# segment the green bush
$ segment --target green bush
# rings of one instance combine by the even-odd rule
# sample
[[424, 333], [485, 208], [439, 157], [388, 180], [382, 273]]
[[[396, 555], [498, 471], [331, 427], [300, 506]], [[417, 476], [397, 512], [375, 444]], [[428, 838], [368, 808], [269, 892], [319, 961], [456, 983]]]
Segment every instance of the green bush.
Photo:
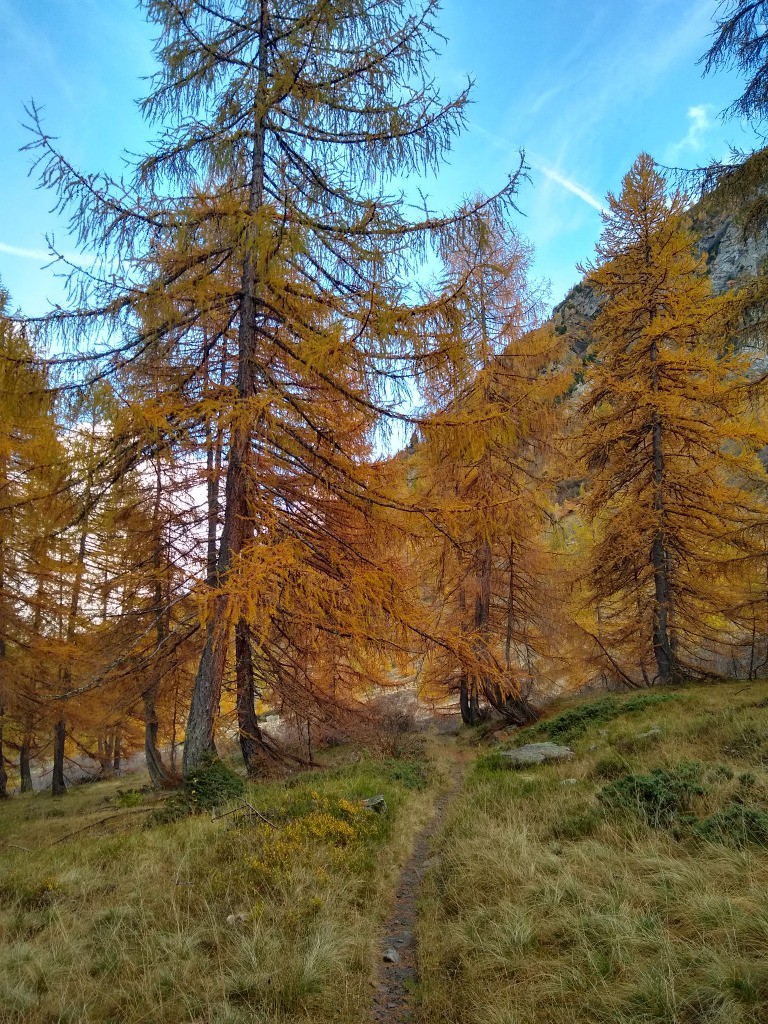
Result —
[[[637, 712], [676, 699], [670, 694], [648, 694], [642, 693], [623, 700], [612, 696], [607, 696], [591, 702], [568, 708], [550, 720], [540, 723], [536, 728], [537, 733], [545, 735], [554, 741], [566, 742], [583, 735], [590, 726], [603, 724], [624, 714]], [[526, 734], [530, 736], [530, 729]]]
[[748, 845], [768, 847], [768, 815], [763, 810], [732, 804], [708, 818], [695, 824], [691, 829], [695, 835], [707, 841], [720, 843], [741, 848]]
[[147, 825], [164, 824], [179, 820], [185, 817], [222, 806], [229, 801], [241, 798], [245, 791], [245, 781], [223, 762], [212, 755], [207, 755], [199, 767], [192, 772], [184, 781], [182, 789], [166, 799], [162, 806], [150, 816]]
[[118, 789], [114, 798], [114, 802], [120, 807], [129, 808], [141, 805], [144, 801], [145, 794], [139, 789], [130, 789], [126, 790]]
[[222, 761], [208, 754], [197, 769], [184, 780], [183, 789], [191, 804], [198, 810], [208, 810], [218, 807], [231, 800], [241, 798], [246, 790], [244, 780]]
[[626, 774], [605, 786], [598, 792], [598, 799], [605, 807], [615, 811], [633, 813], [651, 827], [670, 827], [676, 819], [690, 810], [692, 799], [706, 792], [702, 780], [703, 766], [697, 762], [681, 762], [672, 769], [656, 768], [646, 775]]

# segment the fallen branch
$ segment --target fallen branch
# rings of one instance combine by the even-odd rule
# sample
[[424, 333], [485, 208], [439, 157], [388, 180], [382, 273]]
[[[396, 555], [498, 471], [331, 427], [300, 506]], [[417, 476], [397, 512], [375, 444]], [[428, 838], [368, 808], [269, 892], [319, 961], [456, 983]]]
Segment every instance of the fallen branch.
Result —
[[55, 845], [92, 828], [111, 820], [127, 816], [134, 813], [144, 813], [156, 809], [152, 806], [147, 807], [135, 808], [104, 817], [88, 824], [55, 840], [48, 844], [50, 846]]
[[241, 800], [236, 807], [222, 814], [217, 815], [212, 810], [212, 821], [220, 820], [236, 812], [240, 809], [239, 805], [243, 805], [247, 807], [262, 821], [274, 829], [278, 829], [280, 827], [271, 821], [246, 800]]

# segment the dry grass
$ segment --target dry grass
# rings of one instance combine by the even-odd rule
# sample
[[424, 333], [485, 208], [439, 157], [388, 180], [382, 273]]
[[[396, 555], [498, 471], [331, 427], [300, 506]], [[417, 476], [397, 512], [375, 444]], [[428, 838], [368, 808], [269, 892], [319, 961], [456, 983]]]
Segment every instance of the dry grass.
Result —
[[[675, 692], [672, 701], [590, 724], [571, 742], [578, 756], [568, 764], [502, 772], [492, 758], [481, 759], [451, 813], [440, 842], [440, 863], [427, 876], [419, 935], [421, 954], [421, 1020], [426, 1024], [702, 1024], [757, 1024], [768, 1020], [768, 850], [759, 846], [736, 847], [697, 839], [689, 823], [715, 813], [729, 801], [741, 799], [760, 810], [768, 809], [768, 707], [754, 707], [768, 697], [768, 683], [686, 688]], [[629, 810], [606, 808], [596, 797], [609, 780], [686, 760], [704, 761], [705, 792], [693, 798], [688, 817], [681, 815], [672, 828], [651, 828]], [[662, 734], [639, 737], [657, 724]]]
[[[11, 800], [0, 809], [0, 1018], [1, 1024], [193, 1024], [361, 1022], [368, 1016], [374, 942], [397, 871], [410, 846], [412, 835], [429, 814], [435, 789], [418, 789], [419, 768], [408, 762], [362, 761], [283, 782], [251, 787], [247, 799], [278, 824], [275, 830], [256, 818], [235, 814], [213, 822], [209, 815], [144, 829], [141, 796], [118, 796], [119, 783], [91, 784], [56, 802], [46, 795]], [[382, 792], [390, 808], [384, 819], [357, 809], [357, 800]], [[244, 917], [228, 924], [230, 914]]]

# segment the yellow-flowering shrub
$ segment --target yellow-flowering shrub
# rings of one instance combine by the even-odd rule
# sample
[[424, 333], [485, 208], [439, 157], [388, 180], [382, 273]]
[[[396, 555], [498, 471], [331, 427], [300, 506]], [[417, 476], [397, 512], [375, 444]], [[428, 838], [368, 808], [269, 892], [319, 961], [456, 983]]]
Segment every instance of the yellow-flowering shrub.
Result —
[[284, 826], [275, 828], [265, 824], [256, 829], [258, 853], [250, 862], [260, 882], [273, 883], [290, 873], [295, 863], [300, 862], [305, 870], [310, 859], [315, 873], [323, 874], [323, 864], [336, 864], [342, 862], [350, 849], [376, 837], [382, 827], [382, 819], [361, 805], [345, 798], [336, 799], [325, 797], [314, 791], [310, 794], [312, 806], [300, 816], [288, 821]]

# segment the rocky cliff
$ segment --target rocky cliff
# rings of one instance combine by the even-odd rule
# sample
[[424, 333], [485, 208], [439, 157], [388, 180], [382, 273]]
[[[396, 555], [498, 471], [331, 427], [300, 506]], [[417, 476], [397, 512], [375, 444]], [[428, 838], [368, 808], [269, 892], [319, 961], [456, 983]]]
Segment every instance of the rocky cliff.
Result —
[[[723, 191], [716, 189], [702, 200], [692, 206], [689, 213], [692, 229], [699, 239], [699, 247], [707, 262], [707, 269], [712, 281], [713, 291], [718, 294], [768, 272], [768, 225], [746, 231], [738, 213], [731, 210], [734, 200], [726, 201]], [[590, 340], [590, 326], [599, 308], [599, 298], [591, 287], [583, 281], [572, 289], [553, 310], [552, 319], [559, 334], [569, 334], [570, 348], [579, 355], [585, 356]]]

